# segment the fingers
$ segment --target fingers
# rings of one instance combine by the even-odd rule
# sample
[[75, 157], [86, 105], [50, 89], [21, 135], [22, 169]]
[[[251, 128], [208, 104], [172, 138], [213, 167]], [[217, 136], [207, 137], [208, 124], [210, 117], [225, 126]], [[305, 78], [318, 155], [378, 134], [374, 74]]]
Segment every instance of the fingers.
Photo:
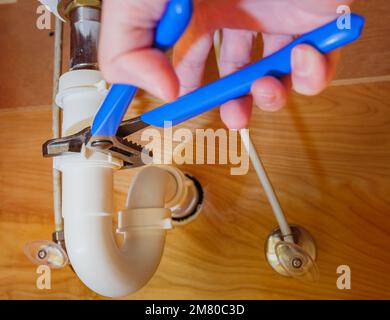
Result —
[[324, 90], [329, 83], [334, 74], [336, 65], [339, 59], [339, 51], [334, 52], [327, 56], [323, 55], [310, 45], [303, 44], [294, 48], [292, 52], [292, 82], [294, 90], [299, 93], [305, 95], [312, 96], [317, 94]]
[[293, 37], [290, 35], [286, 35], [272, 34], [264, 33], [262, 34], [263, 42], [263, 57], [266, 57], [276, 52], [287, 45], [288, 44], [292, 41], [293, 41]]
[[288, 91], [283, 82], [271, 76], [267, 76], [262, 78], [255, 81], [251, 88], [252, 95], [254, 99], [256, 105], [261, 109], [265, 111], [276, 111], [284, 107], [287, 101], [287, 93]]
[[156, 49], [143, 49], [118, 56], [108, 67], [102, 67], [102, 72], [107, 82], [114, 83], [128, 83], [137, 86], [166, 101], [170, 101], [176, 98], [179, 92], [179, 82], [171, 64], [170, 63], [163, 53]]
[[209, 33], [202, 34], [201, 30], [191, 26], [190, 26], [182, 39], [175, 48], [173, 59], [175, 70], [179, 80], [180, 86], [179, 94], [183, 95], [197, 89], [202, 83], [206, 61], [207, 61], [208, 55], [212, 46], [212, 37]]
[[166, 7], [167, 0], [142, 0], [136, 1], [119, 0], [115, 1], [103, 1], [102, 26], [99, 53], [99, 65], [106, 80], [111, 83], [129, 83], [141, 88], [164, 100], [171, 100], [177, 97], [179, 89], [178, 80], [173, 68], [164, 54], [155, 49], [152, 49], [154, 38], [154, 30]]
[[[225, 76], [238, 70], [247, 65], [251, 62], [253, 42], [255, 38], [255, 33], [250, 31], [243, 30], [223, 29], [223, 39], [220, 51], [220, 60], [219, 64], [221, 77]], [[229, 129], [239, 129], [247, 127], [251, 115], [252, 107], [252, 97], [248, 96], [242, 98], [230, 101], [221, 106], [220, 111], [222, 120]]]
[[[217, 9], [221, 7], [214, 1], [194, 1], [194, 13], [191, 21], [186, 31], [174, 49], [173, 63], [180, 82], [180, 95], [188, 93], [198, 88], [202, 83], [207, 59], [213, 44], [213, 37], [215, 29], [211, 25], [214, 17], [215, 20], [217, 15], [215, 9], [220, 13], [221, 12]], [[219, 14], [220, 18], [224, 16]]]
[[253, 100], [251, 96], [245, 96], [238, 99], [232, 100], [224, 104], [220, 108], [220, 115], [222, 120], [226, 126], [230, 129], [242, 129], [247, 127], [251, 116], [252, 110], [252, 106]]
[[180, 95], [182, 95], [192, 91], [198, 88], [202, 83], [206, 61], [210, 50], [212, 45], [212, 39], [210, 35], [204, 35], [198, 39], [185, 51], [175, 50], [175, 56], [174, 60], [175, 68], [180, 84]]
[[[304, 44], [298, 46], [293, 49], [291, 58], [292, 68], [291, 81], [290, 77], [286, 77], [281, 80], [271, 77], [265, 77], [256, 81], [251, 88], [256, 105], [262, 109], [268, 111], [276, 111], [283, 107], [287, 102], [288, 96], [290, 92], [290, 81], [296, 92], [305, 95], [312, 96], [318, 94], [325, 89], [334, 75], [340, 54], [339, 49], [327, 55], [323, 55], [314, 48], [309, 45]], [[264, 34], [264, 55], [266, 56], [273, 53], [292, 41], [292, 37], [290, 36]]]
[[[290, 89], [289, 80], [287, 76], [283, 81], [270, 76], [267, 76], [254, 82], [251, 89], [252, 95], [257, 106], [263, 110], [268, 111], [276, 111], [285, 106]], [[264, 33], [263, 36], [263, 43], [264, 45], [263, 56], [266, 57], [282, 48], [294, 39], [288, 35], [273, 35]]]

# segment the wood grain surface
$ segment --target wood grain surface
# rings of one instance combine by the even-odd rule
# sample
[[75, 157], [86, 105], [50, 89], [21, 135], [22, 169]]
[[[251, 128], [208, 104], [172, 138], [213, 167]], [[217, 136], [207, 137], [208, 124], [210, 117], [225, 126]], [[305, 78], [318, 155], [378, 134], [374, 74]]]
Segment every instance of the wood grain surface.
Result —
[[[381, 83], [330, 88], [318, 97], [310, 98], [294, 96], [286, 109], [276, 113], [266, 113], [256, 110], [251, 125], [253, 137], [290, 222], [302, 225], [312, 233], [318, 245], [318, 263], [321, 274], [319, 285], [310, 285], [277, 275], [266, 263], [263, 247], [267, 235], [276, 224], [269, 205], [252, 169], [246, 176], [229, 176], [229, 166], [207, 165], [181, 167], [196, 176], [204, 186], [206, 198], [204, 210], [197, 220], [186, 226], [176, 228], [168, 234], [165, 252], [158, 271], [147, 286], [126, 299], [305, 299], [390, 298], [390, 218], [390, 83]], [[69, 268], [52, 272], [52, 290], [42, 291], [35, 288], [36, 269], [22, 253], [25, 242], [35, 239], [49, 239], [52, 231], [51, 160], [41, 158], [41, 143], [51, 136], [51, 116], [49, 106], [2, 109], [0, 114], [0, 299], [90, 299], [101, 298], [86, 288]], [[128, 185], [134, 171], [116, 172], [115, 201], [118, 210], [123, 207]], [[216, 110], [185, 123], [190, 128], [221, 128], [222, 124]], [[336, 267], [343, 264], [349, 265], [352, 271], [352, 289], [343, 291], [336, 288]], [[155, 106], [159, 103], [147, 96], [141, 96], [132, 112], [138, 113], [144, 105]]]
[[366, 19], [366, 24], [361, 39], [351, 45], [344, 48], [341, 60], [336, 77], [337, 80], [346, 79], [363, 79], [387, 76], [390, 75], [390, 48], [390, 39], [388, 36], [390, 29], [390, 21], [388, 17], [388, 13], [390, 9], [390, 2], [387, 0], [373, 0], [369, 1], [357, 0], [353, 3], [352, 10], [363, 15]]

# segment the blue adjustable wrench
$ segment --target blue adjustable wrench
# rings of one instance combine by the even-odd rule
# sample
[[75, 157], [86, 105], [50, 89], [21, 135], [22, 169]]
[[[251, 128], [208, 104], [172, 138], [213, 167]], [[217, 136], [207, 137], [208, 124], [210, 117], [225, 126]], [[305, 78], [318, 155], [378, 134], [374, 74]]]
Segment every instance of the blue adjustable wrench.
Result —
[[[73, 136], [48, 141], [43, 147], [44, 156], [56, 156], [68, 152], [80, 152], [82, 145], [88, 145], [89, 138], [95, 133], [114, 134], [113, 139], [109, 135], [109, 140], [99, 146], [101, 151], [111, 154], [123, 160], [126, 168], [138, 167], [144, 164], [141, 158], [142, 153], [147, 152], [139, 145], [134, 144], [126, 139], [130, 135], [149, 126], [164, 127], [167, 123], [174, 126], [229, 101], [249, 94], [252, 84], [259, 78], [270, 75], [279, 78], [291, 73], [291, 54], [294, 47], [300, 44], [309, 44], [324, 54], [355, 41], [360, 37], [365, 21], [362, 16], [355, 14], [350, 14], [351, 23], [350, 28], [343, 28], [337, 19], [317, 29], [302, 35], [277, 52], [236, 72], [200, 88], [171, 102], [145, 113], [138, 117], [119, 123], [123, 116], [123, 109], [119, 108], [118, 115], [112, 117], [114, 125], [107, 125], [106, 128], [111, 128], [111, 131], [98, 131], [99, 126], [95, 126], [95, 131], [88, 128]], [[121, 101], [122, 96], [113, 96], [112, 106]], [[102, 119], [98, 123], [105, 123]]]

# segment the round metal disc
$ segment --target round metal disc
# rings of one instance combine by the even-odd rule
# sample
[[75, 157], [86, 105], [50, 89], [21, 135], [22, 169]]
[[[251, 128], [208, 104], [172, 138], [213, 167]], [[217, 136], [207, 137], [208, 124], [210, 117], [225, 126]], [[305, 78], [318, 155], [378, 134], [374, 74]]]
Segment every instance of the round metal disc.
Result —
[[[266, 241], [265, 248], [265, 254], [268, 262], [272, 268], [280, 274], [286, 276], [290, 276], [282, 266], [279, 262], [278, 258], [276, 254], [275, 249], [276, 245], [281, 241], [283, 241], [283, 237], [279, 228], [276, 228], [271, 232]], [[290, 227], [294, 239], [294, 243], [303, 248], [311, 257], [314, 261], [316, 258], [316, 246], [313, 238], [309, 232], [305, 229], [299, 226], [295, 225], [291, 225]]]

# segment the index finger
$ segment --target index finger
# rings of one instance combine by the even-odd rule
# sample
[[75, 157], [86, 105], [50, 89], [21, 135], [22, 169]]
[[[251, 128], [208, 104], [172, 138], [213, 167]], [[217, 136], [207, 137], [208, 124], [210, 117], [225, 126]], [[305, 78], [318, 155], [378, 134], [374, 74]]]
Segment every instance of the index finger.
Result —
[[162, 99], [167, 100], [174, 99], [178, 94], [178, 90], [179, 86], [177, 77], [167, 57], [159, 50], [152, 48], [154, 36], [154, 31], [157, 23], [163, 14], [167, 4], [168, 0], [117, 0], [113, 1], [103, 1], [102, 27], [99, 51], [99, 59], [100, 67], [105, 78], [108, 82], [115, 83], [125, 83], [134, 85], [152, 93]]

